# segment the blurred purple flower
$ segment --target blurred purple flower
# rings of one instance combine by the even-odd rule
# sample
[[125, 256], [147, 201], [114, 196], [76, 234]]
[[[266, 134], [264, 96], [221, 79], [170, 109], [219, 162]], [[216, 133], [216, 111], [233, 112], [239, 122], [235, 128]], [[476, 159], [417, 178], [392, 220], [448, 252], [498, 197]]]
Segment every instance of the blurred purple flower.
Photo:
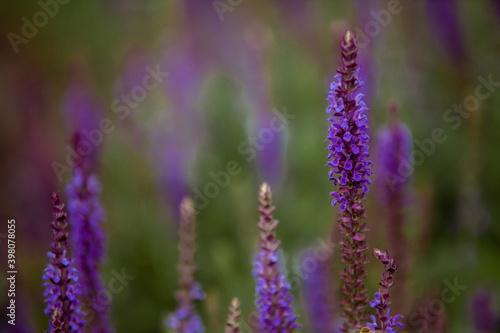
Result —
[[[332, 278], [330, 260], [317, 261], [317, 268], [308, 274], [303, 281], [303, 296], [305, 304], [305, 308], [309, 319], [309, 326], [312, 333], [331, 333], [338, 332], [336, 323], [332, 297], [333, 292], [332, 287]], [[314, 258], [313, 251], [309, 251], [304, 254], [304, 259], [309, 257]]]
[[260, 230], [259, 247], [258, 253], [254, 265], [253, 275], [256, 277], [256, 288], [257, 298], [256, 302], [260, 328], [261, 332], [281, 332], [288, 333], [301, 328], [296, 322], [297, 318], [292, 307], [293, 298], [290, 292], [290, 284], [286, 282], [285, 277], [280, 266], [281, 265], [279, 252], [280, 242], [276, 237], [276, 229], [279, 221], [273, 219], [272, 215], [275, 209], [272, 205], [272, 195], [270, 187], [267, 183], [263, 183], [259, 192], [259, 206], [260, 220], [258, 226]]
[[78, 156], [75, 159], [75, 164], [79, 165], [84, 162], [88, 164], [84, 167], [92, 169], [96, 166], [99, 149], [90, 138], [94, 130], [99, 129], [99, 125], [104, 109], [91, 87], [89, 76], [86, 74], [87, 70], [83, 64], [78, 63], [70, 67], [68, 88], [64, 97], [62, 108], [69, 131], [73, 134], [72, 143], [74, 150]]
[[151, 139], [151, 160], [159, 181], [160, 190], [166, 194], [171, 212], [175, 221], [179, 221], [178, 208], [183, 197], [188, 194], [188, 173], [201, 141], [204, 130], [204, 126], [201, 117], [201, 112], [197, 103], [205, 76], [206, 70], [203, 58], [188, 36], [185, 40], [181, 41], [166, 52], [164, 63], [165, 71], [169, 71], [169, 76], [164, 85], [165, 93], [168, 98], [170, 112], [164, 122], [160, 121], [162, 125], [155, 129]]
[[192, 199], [184, 198], [181, 203], [180, 208], [181, 221], [179, 231], [180, 240], [178, 245], [180, 262], [178, 266], [178, 271], [180, 276], [179, 283], [181, 288], [176, 294], [176, 298], [179, 304], [178, 309], [167, 317], [166, 324], [170, 332], [177, 333], [201, 333], [205, 331], [202, 321], [195, 309], [195, 300], [201, 300], [206, 297], [200, 285], [194, 279], [194, 274], [196, 267], [194, 263], [194, 259], [196, 247], [195, 240], [195, 213]]
[[398, 321], [404, 317], [400, 315], [390, 316], [390, 311], [389, 306], [391, 303], [389, 300], [389, 289], [394, 286], [394, 275], [397, 271], [397, 266], [395, 263], [394, 259], [389, 256], [388, 252], [373, 248], [373, 256], [378, 259], [385, 266], [381, 281], [379, 290], [374, 295], [374, 299], [370, 302], [370, 306], [376, 309], [376, 316], [371, 315], [372, 323], [367, 323], [367, 325], [370, 329], [379, 330], [384, 330], [388, 333], [395, 333], [395, 328], [398, 327], [403, 328], [403, 324]]
[[65, 191], [68, 197], [68, 210], [70, 214], [70, 220], [74, 230], [72, 238], [74, 246], [74, 252], [75, 260], [80, 276], [80, 283], [82, 287], [82, 293], [85, 299], [96, 315], [94, 322], [88, 323], [91, 328], [91, 333], [104, 333], [113, 332], [108, 317], [108, 305], [98, 299], [99, 292], [105, 289], [99, 274], [99, 265], [104, 260], [105, 252], [105, 237], [101, 226], [104, 218], [104, 213], [99, 200], [98, 196], [101, 191], [101, 185], [98, 180], [96, 175], [90, 173], [88, 169], [78, 167], [73, 169], [73, 176]]
[[397, 105], [391, 104], [389, 111], [389, 126], [382, 129], [379, 133], [379, 138], [376, 153], [379, 170], [377, 181], [382, 194], [379, 198], [386, 211], [386, 230], [389, 247], [390, 252], [394, 254], [394, 258], [398, 261], [399, 266], [398, 281], [394, 291], [394, 299], [395, 307], [406, 313], [407, 307], [407, 289], [408, 251], [407, 240], [404, 234], [405, 215], [404, 211], [409, 199], [407, 186], [411, 178], [406, 174], [407, 170], [405, 164], [409, 162], [412, 145], [411, 134], [407, 127], [399, 122], [397, 112]]
[[459, 16], [459, 8], [456, 0], [427, 0], [427, 8], [433, 29], [431, 31], [432, 35], [435, 36], [437, 42], [445, 47], [445, 50], [450, 58], [454, 61], [455, 68], [459, 70], [464, 68], [465, 53], [464, 40], [461, 29], [461, 24]]
[[259, 147], [256, 158], [257, 166], [262, 179], [265, 179], [274, 188], [278, 187], [284, 171], [283, 155], [284, 137], [285, 131], [275, 131], [271, 125], [274, 117], [271, 96], [272, 90], [268, 65], [268, 61], [273, 37], [270, 29], [263, 25], [255, 24], [246, 29], [244, 34], [245, 40], [244, 53], [241, 70], [238, 73], [243, 82], [252, 113], [254, 125], [252, 131], [259, 140]]
[[356, 62], [357, 50], [355, 36], [348, 30], [342, 44], [342, 63], [339, 67], [333, 81], [330, 86], [330, 91], [326, 99], [329, 103], [327, 113], [332, 115], [327, 140], [329, 140], [327, 165], [332, 168], [329, 172], [329, 179], [338, 187], [337, 191], [330, 194], [333, 198], [332, 205], [339, 204], [340, 212], [339, 222], [341, 231], [346, 237], [340, 241], [342, 256], [342, 263], [347, 265], [340, 274], [344, 284], [342, 288], [344, 298], [342, 302], [344, 322], [342, 329], [344, 333], [352, 327], [360, 327], [367, 317], [366, 306], [368, 302], [366, 296], [367, 291], [362, 280], [366, 279], [365, 266], [369, 261], [364, 253], [368, 248], [365, 237], [362, 233], [367, 231], [366, 224], [361, 224], [360, 220], [366, 218], [366, 209], [363, 204], [370, 180], [372, 162], [369, 160], [368, 143], [370, 139], [368, 132], [367, 117], [365, 113], [368, 109], [362, 100], [363, 94], [354, 94], [363, 84], [358, 77], [359, 68]]
[[[396, 105], [391, 105], [389, 116], [389, 126], [381, 129], [379, 133], [379, 138], [376, 153], [378, 165], [380, 169], [378, 179], [379, 184], [383, 192], [382, 199], [385, 205], [398, 198], [403, 200], [400, 204], [405, 205], [404, 199], [400, 197], [406, 192], [406, 187], [411, 178], [402, 172], [407, 170], [404, 167], [404, 162], [409, 160], [412, 147], [412, 138], [409, 129], [404, 125], [399, 122], [398, 118]], [[393, 204], [390, 208], [397, 208]]]
[[47, 253], [50, 262], [44, 271], [43, 277], [45, 289], [44, 293], [46, 305], [45, 314], [50, 317], [49, 326], [49, 332], [65, 333], [74, 332], [80, 332], [85, 323], [83, 319], [83, 314], [80, 310], [80, 302], [78, 298], [81, 294], [80, 286], [78, 283], [78, 274], [76, 270], [72, 265], [73, 261], [69, 256], [68, 242], [69, 232], [65, 230], [68, 224], [66, 219], [67, 214], [64, 210], [64, 204], [60, 201], [59, 194], [52, 192], [52, 197], [54, 212], [54, 219], [51, 224], [53, 232], [53, 241], [51, 244], [51, 251]]
[[493, 310], [492, 304], [492, 296], [490, 292], [484, 291], [480, 291], [475, 294], [472, 302], [471, 311], [473, 319], [474, 325], [475, 330], [482, 333], [491, 333], [498, 332], [498, 329], [500, 329], [500, 315]]

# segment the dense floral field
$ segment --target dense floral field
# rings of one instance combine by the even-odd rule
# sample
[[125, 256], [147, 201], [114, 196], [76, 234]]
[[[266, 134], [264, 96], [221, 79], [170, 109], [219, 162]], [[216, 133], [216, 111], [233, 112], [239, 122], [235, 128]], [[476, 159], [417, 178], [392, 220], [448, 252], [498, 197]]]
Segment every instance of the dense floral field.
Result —
[[280, 332], [500, 333], [500, 191], [500, 149], [500, 60], [500, 2], [493, 0], [279, 1], [211, 0], [92, 0], [86, 1], [44, 0], [0, 3], [0, 75], [2, 118], [0, 125], [0, 271], [0, 332], [73, 332], [276, 333]]

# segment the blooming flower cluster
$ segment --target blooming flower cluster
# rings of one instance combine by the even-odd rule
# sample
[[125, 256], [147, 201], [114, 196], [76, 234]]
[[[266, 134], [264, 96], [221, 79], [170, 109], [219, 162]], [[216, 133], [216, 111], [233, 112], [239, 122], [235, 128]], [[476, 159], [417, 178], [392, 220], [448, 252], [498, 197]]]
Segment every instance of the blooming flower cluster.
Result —
[[259, 204], [260, 220], [258, 226], [260, 230], [259, 248], [253, 273], [256, 278], [257, 310], [260, 328], [261, 332], [279, 332], [288, 333], [301, 328], [296, 322], [297, 318], [292, 307], [293, 298], [290, 292], [290, 285], [286, 282], [285, 277], [281, 270], [279, 252], [280, 242], [276, 237], [276, 229], [279, 222], [272, 217], [275, 208], [272, 204], [272, 195], [270, 186], [265, 182], [261, 187], [259, 193]]
[[345, 237], [340, 241], [342, 256], [342, 261], [346, 266], [341, 273], [341, 278], [344, 283], [342, 289], [344, 296], [342, 303], [345, 321], [342, 329], [345, 333], [350, 327], [360, 327], [367, 316], [365, 309], [368, 302], [366, 295], [367, 291], [362, 281], [366, 278], [365, 265], [368, 261], [364, 253], [368, 248], [365, 237], [362, 233], [368, 231], [365, 224], [361, 224], [360, 220], [366, 218], [366, 209], [363, 204], [370, 180], [372, 162], [368, 159], [369, 155], [368, 148], [369, 137], [366, 113], [368, 109], [362, 99], [363, 95], [355, 93], [363, 84], [357, 76], [359, 69], [356, 59], [358, 51], [354, 35], [349, 31], [345, 34], [342, 46], [342, 63], [339, 67], [332, 83], [327, 98], [329, 104], [326, 111], [333, 116], [329, 120], [331, 124], [328, 131], [328, 160], [327, 165], [331, 167], [329, 178], [338, 187], [337, 191], [331, 192], [333, 207], [338, 203], [340, 208], [339, 218], [340, 230]]
[[385, 268], [381, 279], [379, 291], [375, 293], [374, 298], [370, 303], [371, 308], [376, 308], [376, 316], [371, 315], [372, 322], [366, 325], [371, 329], [375, 329], [384, 330], [388, 333], [395, 333], [395, 327], [403, 327], [403, 324], [399, 322], [399, 319], [404, 318], [400, 315], [390, 316], [390, 311], [389, 306], [391, 303], [389, 300], [389, 289], [394, 286], [394, 275], [397, 271], [397, 266], [393, 258], [389, 256], [388, 252], [375, 248], [374, 247], [373, 252], [374, 257], [381, 261]]
[[177, 292], [176, 296], [179, 306], [177, 310], [168, 316], [166, 323], [171, 332], [178, 333], [201, 333], [205, 331], [203, 324], [194, 307], [194, 301], [204, 299], [205, 295], [200, 286], [194, 279], [194, 273], [196, 269], [194, 262], [194, 257], [196, 248], [195, 243], [195, 214], [193, 202], [188, 197], [182, 200], [180, 207], [181, 220], [179, 232], [180, 238], [178, 247], [180, 255], [180, 263], [178, 266], [178, 270], [180, 277], [179, 281], [181, 289]]
[[54, 219], [51, 224], [53, 233], [53, 240], [50, 251], [47, 255], [50, 261], [45, 270], [43, 277], [45, 289], [44, 293], [46, 305], [45, 314], [50, 316], [49, 328], [48, 332], [67, 333], [76, 332], [80, 332], [85, 323], [83, 319], [83, 314], [80, 310], [80, 303], [78, 298], [81, 294], [78, 282], [78, 274], [75, 268], [73, 268], [72, 261], [68, 253], [68, 241], [69, 233], [65, 230], [68, 225], [67, 218], [67, 214], [64, 209], [64, 205], [61, 201], [58, 193], [52, 193], [53, 206], [54, 212]]

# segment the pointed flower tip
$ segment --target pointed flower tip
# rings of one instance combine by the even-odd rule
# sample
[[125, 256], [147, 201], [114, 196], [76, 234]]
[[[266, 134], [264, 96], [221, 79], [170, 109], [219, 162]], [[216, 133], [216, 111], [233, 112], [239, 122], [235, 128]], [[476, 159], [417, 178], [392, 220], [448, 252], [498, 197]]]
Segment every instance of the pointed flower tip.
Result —
[[346, 42], [352, 42], [350, 41], [354, 40], [354, 34], [349, 30], [347, 30], [347, 31], [344, 38]]
[[384, 252], [381, 250], [377, 248], [373, 248], [373, 254], [375, 257], [379, 257], [383, 255]]
[[271, 192], [271, 189], [269, 185], [265, 182], [261, 185], [260, 191], [263, 193], [267, 193]]
[[194, 211], [194, 204], [191, 198], [189, 197], [184, 197], [181, 202], [180, 207], [181, 212], [191, 213], [191, 215]]

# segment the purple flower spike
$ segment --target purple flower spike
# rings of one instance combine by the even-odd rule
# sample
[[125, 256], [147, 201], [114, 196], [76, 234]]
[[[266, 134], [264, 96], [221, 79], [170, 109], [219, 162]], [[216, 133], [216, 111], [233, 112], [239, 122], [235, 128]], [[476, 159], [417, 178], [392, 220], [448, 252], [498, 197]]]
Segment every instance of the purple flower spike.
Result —
[[380, 131], [377, 149], [377, 153], [380, 169], [378, 180], [383, 190], [383, 194], [382, 198], [385, 204], [389, 203], [396, 197], [400, 197], [405, 190], [405, 188], [411, 178], [403, 174], [406, 170], [403, 162], [408, 160], [412, 146], [412, 138], [409, 129], [404, 125], [399, 122], [398, 116], [397, 105], [391, 104], [389, 111], [389, 126], [384, 128]]
[[180, 204], [181, 222], [179, 232], [180, 238], [178, 247], [180, 254], [180, 263], [178, 266], [178, 270], [180, 277], [179, 283], [181, 288], [176, 294], [176, 298], [179, 304], [178, 309], [167, 317], [166, 324], [170, 332], [177, 333], [201, 333], [205, 331], [204, 327], [199, 316], [196, 312], [194, 304], [194, 300], [203, 300], [205, 297], [200, 285], [194, 279], [194, 274], [196, 267], [194, 263], [195, 248], [195, 213], [192, 199], [184, 198]]
[[229, 308], [227, 323], [226, 321], [225, 333], [241, 333], [241, 331], [239, 327], [240, 323], [240, 318], [241, 314], [240, 303], [238, 298], [233, 298]]
[[256, 303], [260, 329], [264, 333], [279, 332], [288, 333], [301, 328], [296, 322], [297, 317], [295, 316], [292, 306], [293, 297], [290, 293], [290, 285], [285, 281], [285, 277], [280, 267], [280, 259], [279, 254], [280, 242], [276, 237], [276, 229], [279, 221], [273, 219], [272, 215], [275, 209], [272, 205], [272, 195], [270, 186], [266, 183], [263, 183], [259, 192], [259, 206], [260, 220], [258, 226], [260, 230], [259, 249], [255, 263], [253, 273], [256, 278], [256, 287], [257, 299]]
[[90, 174], [88, 170], [81, 167], [74, 168], [73, 177], [66, 190], [69, 199], [68, 204], [68, 210], [70, 214], [70, 220], [73, 225], [74, 230], [72, 238], [75, 248], [75, 262], [80, 273], [80, 281], [82, 288], [82, 293], [86, 304], [95, 314], [94, 322], [88, 323], [91, 328], [90, 332], [95, 333], [104, 333], [113, 332], [108, 317], [108, 302], [99, 298], [100, 291], [105, 290], [99, 272], [99, 265], [103, 261], [105, 252], [105, 237], [101, 226], [104, 214], [99, 201], [98, 195], [101, 190], [101, 186], [95, 175]]
[[333, 198], [332, 205], [340, 204], [339, 229], [345, 237], [340, 241], [342, 256], [342, 263], [347, 265], [340, 274], [344, 285], [342, 289], [344, 296], [342, 303], [343, 311], [342, 316], [346, 319], [341, 331], [345, 332], [352, 327], [360, 328], [367, 318], [366, 306], [368, 302], [366, 295], [367, 291], [362, 280], [366, 279], [365, 266], [369, 261], [364, 253], [367, 248], [365, 237], [361, 234], [367, 231], [366, 224], [361, 224], [360, 219], [366, 218], [366, 209], [363, 204], [370, 180], [372, 162], [369, 160], [368, 145], [369, 141], [367, 119], [365, 113], [368, 109], [362, 99], [363, 95], [355, 92], [363, 85], [357, 75], [359, 68], [356, 62], [358, 50], [355, 38], [351, 32], [347, 30], [342, 45], [342, 64], [338, 69], [330, 88], [327, 98], [329, 102], [327, 113], [331, 114], [327, 140], [331, 141], [328, 147], [329, 155], [327, 164], [332, 168], [329, 173], [330, 180], [340, 188], [331, 194]]
[[379, 290], [375, 293], [374, 298], [370, 303], [371, 308], [376, 308], [376, 316], [371, 316], [372, 323], [367, 323], [366, 326], [375, 330], [384, 330], [389, 333], [395, 333], [395, 328], [398, 327], [403, 328], [403, 324], [398, 321], [404, 317], [400, 315], [390, 316], [390, 311], [389, 306], [391, 303], [389, 300], [389, 289], [394, 286], [394, 276], [397, 271], [397, 267], [394, 258], [390, 257], [387, 251], [383, 251], [374, 247], [373, 252], [374, 257], [381, 261], [385, 268], [382, 277]]
[[380, 168], [378, 175], [378, 179], [379, 187], [382, 191], [381, 202], [385, 208], [386, 214], [386, 230], [389, 250], [398, 262], [399, 270], [397, 278], [398, 282], [394, 292], [394, 303], [396, 308], [403, 312], [407, 311], [407, 303], [405, 298], [407, 294], [407, 272], [409, 263], [408, 254], [408, 248], [404, 232], [405, 215], [404, 210], [408, 200], [408, 184], [411, 178], [406, 173], [407, 169], [404, 163], [409, 160], [412, 146], [412, 139], [408, 128], [399, 122], [397, 114], [397, 107], [394, 103], [389, 109], [390, 113], [389, 126], [382, 129], [379, 136], [379, 140], [376, 154]]
[[44, 293], [46, 306], [44, 313], [50, 317], [48, 332], [67, 333], [80, 332], [85, 323], [83, 319], [83, 314], [80, 310], [80, 303], [78, 298], [81, 294], [78, 282], [78, 274], [72, 264], [72, 259], [68, 257], [68, 241], [69, 233], [65, 230], [68, 224], [66, 219], [67, 215], [64, 209], [64, 205], [60, 200], [58, 193], [52, 193], [53, 206], [54, 210], [54, 219], [51, 224], [53, 232], [53, 241], [51, 244], [51, 250], [47, 254], [50, 261], [45, 270], [43, 277], [45, 289]]
[[[309, 319], [309, 325], [312, 333], [332, 333], [337, 331], [336, 328], [337, 328], [334, 314], [333, 297], [334, 292], [331, 285], [332, 277], [331, 270], [331, 262], [330, 258], [326, 260], [317, 262], [317, 268], [313, 271], [304, 279], [303, 284], [305, 306]], [[307, 257], [314, 258], [314, 254], [313, 251], [307, 251], [302, 262], [304, 262]]]

